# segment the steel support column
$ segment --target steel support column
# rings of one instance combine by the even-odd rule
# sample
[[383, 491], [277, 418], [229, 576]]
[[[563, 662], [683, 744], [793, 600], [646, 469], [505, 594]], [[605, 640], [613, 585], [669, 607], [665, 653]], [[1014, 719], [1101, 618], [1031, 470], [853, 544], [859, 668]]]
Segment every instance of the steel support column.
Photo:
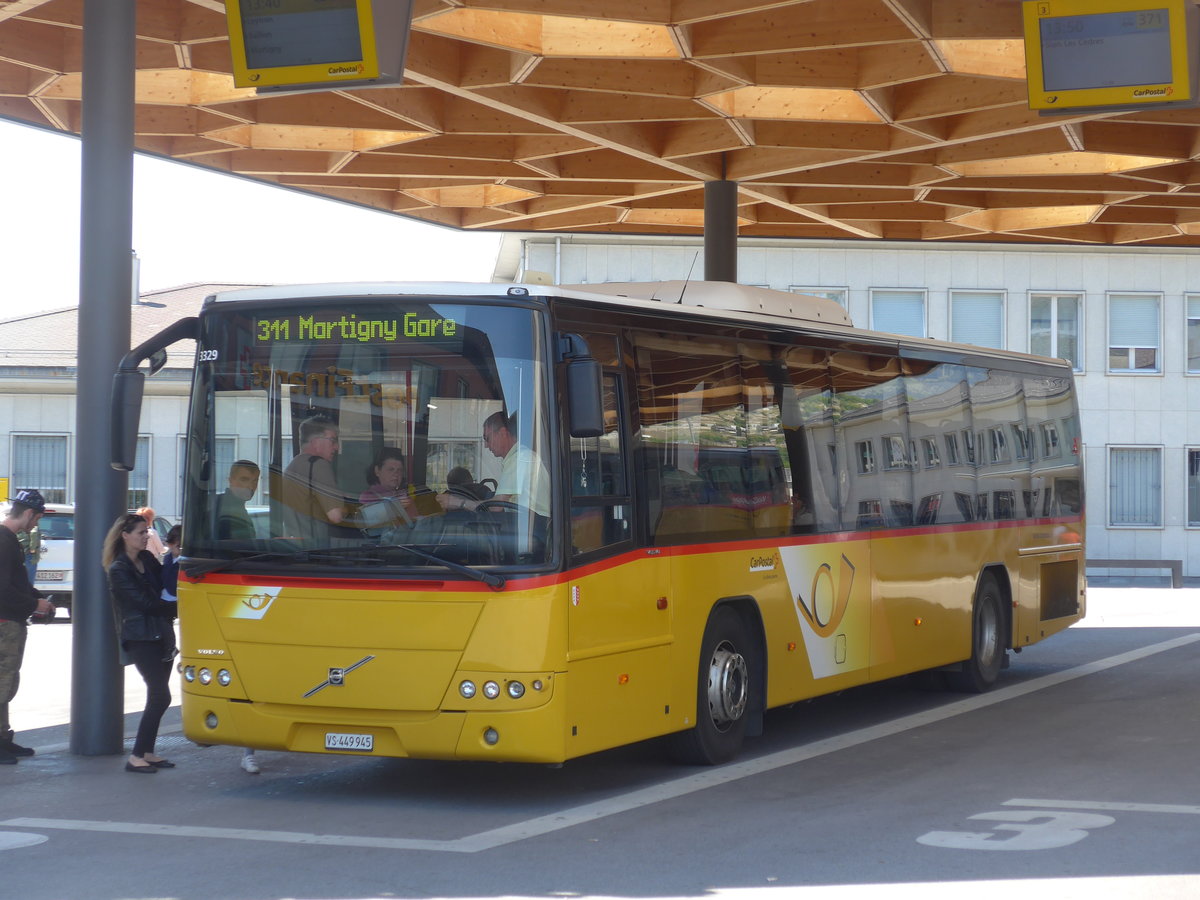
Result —
[[704, 280], [737, 283], [737, 182], [725, 180], [706, 181], [704, 191], [704, 255], [705, 259]]
[[74, 493], [76, 497], [70, 750], [88, 756], [121, 753], [123, 748], [123, 682], [105, 573], [100, 561], [104, 536], [117, 515], [125, 511], [127, 476], [109, 467], [110, 430], [109, 403], [113, 372], [130, 345], [130, 323], [135, 44], [135, 0], [85, 0], [83, 46], [82, 158], [80, 267]]

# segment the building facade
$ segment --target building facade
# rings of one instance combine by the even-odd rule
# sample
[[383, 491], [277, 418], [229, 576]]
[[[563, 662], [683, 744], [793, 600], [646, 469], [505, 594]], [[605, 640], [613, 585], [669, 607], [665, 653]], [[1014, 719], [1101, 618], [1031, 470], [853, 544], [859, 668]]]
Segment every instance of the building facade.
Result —
[[[50, 503], [75, 503], [75, 461], [79, 453], [99, 452], [108, 455], [108, 448], [81, 447], [76, 439], [76, 372], [78, 329], [78, 306], [0, 320], [0, 420], [7, 432], [7, 440], [0, 442], [0, 475], [8, 477], [10, 489], [37, 487]], [[174, 522], [179, 520], [184, 436], [195, 343], [183, 340], [169, 348], [167, 366], [146, 381], [135, 468], [129, 475], [128, 507], [152, 506], [158, 514]], [[136, 345], [181, 318], [197, 314], [205, 297], [214, 292], [252, 286], [227, 284], [199, 284], [143, 294], [130, 310], [131, 344]], [[225, 452], [257, 458], [257, 446], [239, 447], [235, 438]]]
[[[858, 327], [1066, 358], [1073, 363], [1079, 396], [1086, 477], [1089, 558], [1183, 560], [1185, 575], [1200, 575], [1200, 253], [1188, 248], [767, 240], [739, 240], [738, 271], [740, 283], [828, 297], [842, 304]], [[657, 237], [631, 239], [609, 235], [506, 235], [495, 274], [495, 281], [547, 280], [564, 284], [692, 279], [704, 272], [701, 238]], [[1093, 569], [1092, 575], [1121, 573], [1115, 569]], [[1128, 574], [1154, 574], [1140, 568]]]

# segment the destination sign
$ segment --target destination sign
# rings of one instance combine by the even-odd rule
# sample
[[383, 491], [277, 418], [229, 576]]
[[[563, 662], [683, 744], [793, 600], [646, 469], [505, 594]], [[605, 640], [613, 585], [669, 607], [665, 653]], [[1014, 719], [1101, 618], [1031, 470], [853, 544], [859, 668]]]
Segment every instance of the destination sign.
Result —
[[[363, 58], [356, 0], [239, 0], [245, 44], [246, 64], [251, 69], [331, 63], [357, 63]], [[362, 74], [362, 65], [345, 65], [346, 72], [337, 74]]]
[[455, 319], [421, 315], [410, 312], [399, 318], [361, 318], [354, 314], [312, 315], [299, 314], [290, 316], [256, 319], [254, 331], [255, 342], [259, 344], [298, 342], [330, 342], [392, 343], [402, 338], [420, 339], [459, 338], [461, 325]]

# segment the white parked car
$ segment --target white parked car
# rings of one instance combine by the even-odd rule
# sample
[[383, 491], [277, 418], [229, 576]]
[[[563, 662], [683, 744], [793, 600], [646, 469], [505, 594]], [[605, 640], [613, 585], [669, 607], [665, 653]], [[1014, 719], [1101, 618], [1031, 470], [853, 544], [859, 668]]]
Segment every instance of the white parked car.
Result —
[[74, 530], [75, 522], [73, 505], [47, 504], [47, 513], [39, 520], [39, 527], [42, 537], [42, 554], [38, 561], [34, 585], [38, 590], [47, 595], [56, 607], [69, 613], [73, 596]]

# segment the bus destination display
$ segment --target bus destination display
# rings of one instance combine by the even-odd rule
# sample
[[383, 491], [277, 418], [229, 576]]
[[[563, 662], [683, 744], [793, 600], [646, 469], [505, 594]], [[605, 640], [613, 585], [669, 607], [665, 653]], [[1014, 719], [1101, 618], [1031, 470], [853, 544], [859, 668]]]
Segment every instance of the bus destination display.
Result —
[[1048, 92], [1106, 87], [1153, 86], [1169, 94], [1172, 77], [1169, 10], [1164, 8], [1100, 14], [1063, 16], [1041, 19], [1040, 26], [1043, 62], [1043, 88]]
[[361, 74], [363, 57], [356, 0], [239, 0], [247, 67], [253, 69], [320, 64], [347, 63], [345, 74]]
[[401, 338], [418, 339], [460, 338], [458, 322], [451, 318], [422, 315], [410, 312], [399, 318], [360, 318], [354, 314], [329, 315], [305, 314], [256, 320], [254, 331], [256, 344], [299, 342], [331, 342], [392, 343]]

